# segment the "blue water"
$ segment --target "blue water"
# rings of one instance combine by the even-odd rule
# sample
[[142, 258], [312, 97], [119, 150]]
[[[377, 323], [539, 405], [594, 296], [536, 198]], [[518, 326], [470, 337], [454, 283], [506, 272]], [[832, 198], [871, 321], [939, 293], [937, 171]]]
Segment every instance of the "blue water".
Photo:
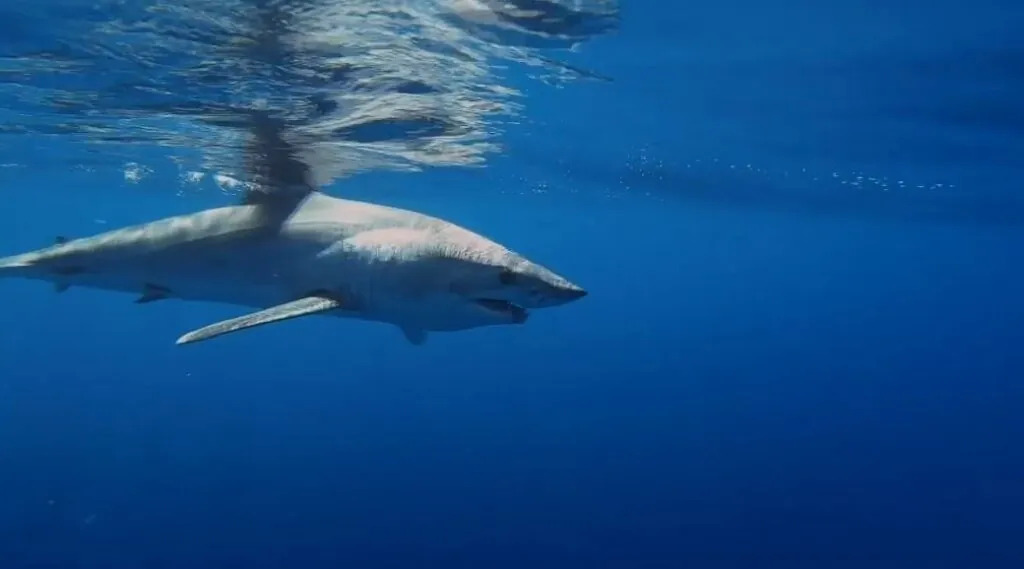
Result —
[[[624, 5], [622, 30], [557, 57], [614, 79], [545, 84], [513, 66], [501, 80], [524, 91], [521, 120], [505, 125], [485, 167], [430, 168], [422, 172], [370, 171], [329, 183], [328, 193], [425, 211], [485, 233], [587, 287], [586, 300], [534, 314], [527, 325], [432, 335], [425, 346], [411, 346], [391, 326], [335, 319], [301, 319], [179, 348], [173, 341], [186, 331], [241, 313], [238, 307], [168, 301], [136, 306], [127, 295], [76, 288], [59, 295], [42, 282], [0, 282], [5, 308], [0, 347], [0, 568], [352, 568], [1010, 568], [1024, 564], [1024, 381], [1024, 270], [1024, 202], [1022, 198], [1024, 10], [1012, 2], [723, 2], [698, 6], [644, 0]], [[184, 186], [168, 155], [189, 155], [196, 147], [110, 147], [152, 170], [137, 181], [99, 145], [36, 130], [3, 140], [3, 254], [48, 246], [56, 235], [79, 236], [236, 201], [215, 186]]]

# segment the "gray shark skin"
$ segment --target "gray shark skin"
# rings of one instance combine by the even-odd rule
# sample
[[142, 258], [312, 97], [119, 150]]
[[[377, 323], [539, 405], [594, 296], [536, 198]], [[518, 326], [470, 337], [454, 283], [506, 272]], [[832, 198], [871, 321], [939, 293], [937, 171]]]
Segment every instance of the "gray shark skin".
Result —
[[290, 149], [272, 129], [256, 137], [267, 143], [258, 169], [266, 183], [248, 192], [241, 204], [165, 219], [75, 240], [60, 239], [52, 246], [0, 260], [0, 276], [50, 281], [59, 292], [72, 287], [88, 287], [136, 294], [138, 304], [168, 300], [217, 302], [254, 308], [258, 311], [199, 329], [179, 338], [180, 345], [287, 319], [317, 314], [389, 323], [399, 328], [410, 343], [421, 345], [432, 331], [460, 331], [484, 326], [525, 324], [530, 310], [562, 305], [582, 298], [588, 293], [564, 278], [485, 237], [447, 221], [408, 210], [331, 197], [301, 183]]

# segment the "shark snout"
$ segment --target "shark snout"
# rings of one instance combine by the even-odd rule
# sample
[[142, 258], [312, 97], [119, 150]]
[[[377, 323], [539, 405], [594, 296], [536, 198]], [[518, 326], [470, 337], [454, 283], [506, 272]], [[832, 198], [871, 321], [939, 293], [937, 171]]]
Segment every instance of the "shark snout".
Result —
[[545, 270], [541, 272], [537, 281], [532, 281], [528, 288], [531, 299], [536, 307], [553, 306], [563, 305], [583, 298], [588, 295], [588, 291], [582, 287], [554, 273]]
[[583, 298], [587, 296], [588, 292], [584, 289], [577, 286], [573, 285], [569, 287], [564, 287], [557, 289], [555, 296], [558, 300], [564, 303], [572, 302]]
[[559, 284], [561, 285], [548, 288], [543, 294], [544, 300], [543, 304], [550, 306], [557, 306], [567, 304], [583, 298], [589, 294], [586, 290], [578, 286], [571, 284]]

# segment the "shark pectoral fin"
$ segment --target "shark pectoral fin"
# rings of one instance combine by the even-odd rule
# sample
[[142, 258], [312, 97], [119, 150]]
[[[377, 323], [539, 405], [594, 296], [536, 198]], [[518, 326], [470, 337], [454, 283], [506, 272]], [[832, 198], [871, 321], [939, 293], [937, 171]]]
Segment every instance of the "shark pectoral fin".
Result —
[[408, 342], [417, 346], [423, 345], [426, 341], [428, 336], [425, 330], [417, 328], [410, 328], [402, 327], [401, 329]]
[[190, 332], [180, 337], [175, 344], [179, 345], [196, 342], [240, 330], [308, 315], [320, 313], [338, 308], [342, 305], [338, 300], [321, 296], [308, 296], [295, 301], [279, 305], [264, 310], [216, 323]]
[[144, 284], [142, 295], [134, 302], [137, 304], [143, 304], [168, 298], [171, 295], [170, 290], [165, 287], [158, 285], [148, 283]]

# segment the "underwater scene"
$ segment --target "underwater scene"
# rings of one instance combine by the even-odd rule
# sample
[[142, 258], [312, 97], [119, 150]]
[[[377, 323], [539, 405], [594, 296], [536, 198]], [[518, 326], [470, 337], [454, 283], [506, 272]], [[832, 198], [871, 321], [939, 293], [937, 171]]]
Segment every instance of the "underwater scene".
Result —
[[0, 569], [1010, 569], [1024, 566], [1024, 267], [1024, 4], [1004, 0], [703, 2], [562, 0], [11, 0], [0, 7], [0, 294]]

